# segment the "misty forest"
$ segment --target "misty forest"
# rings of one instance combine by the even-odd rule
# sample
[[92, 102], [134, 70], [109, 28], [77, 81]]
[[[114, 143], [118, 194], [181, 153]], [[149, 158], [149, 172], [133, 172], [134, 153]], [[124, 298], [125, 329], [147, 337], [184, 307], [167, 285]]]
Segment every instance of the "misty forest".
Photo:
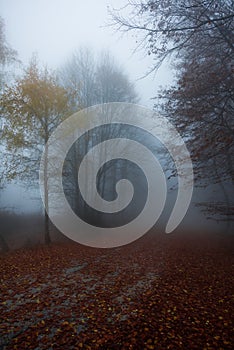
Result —
[[[47, 58], [57, 47], [56, 41], [45, 45], [47, 32], [43, 38], [43, 25], [55, 39], [56, 16], [57, 1], [52, 0], [48, 7], [48, 17], [43, 17], [47, 10], [47, 3], [43, 0], [33, 2], [22, 0], [22, 10], [15, 0], [2, 0], [0, 17], [0, 265], [0, 350], [140, 349], [224, 350], [234, 348], [233, 322], [234, 163], [234, 2], [230, 0], [142, 0], [100, 1], [100, 7], [89, 0], [86, 7], [81, 1], [60, 1], [57, 10], [62, 37], [58, 39], [57, 61]], [[182, 138], [190, 155], [193, 171], [193, 193], [187, 212], [172, 233], [165, 233], [168, 220], [175, 205], [181, 184], [178, 179], [181, 173], [167, 147], [150, 133], [129, 123], [123, 124], [112, 122], [113, 114], [104, 125], [84, 131], [89, 122], [88, 117], [70, 132], [76, 136], [64, 159], [60, 179], [57, 168], [52, 170], [51, 162], [59, 162], [59, 154], [63, 154], [65, 145], [58, 142], [54, 159], [49, 158], [48, 145], [53, 135], [69, 117], [80, 113], [91, 115], [93, 106], [100, 105], [104, 112], [115, 102], [124, 107], [139, 105], [168, 120]], [[54, 224], [58, 220], [65, 225], [65, 221], [58, 188], [62, 187], [65, 198], [73, 213], [96, 231], [94, 242], [100, 242], [99, 227], [108, 232], [126, 226], [137, 218], [144, 209], [151, 190], [149, 180], [137, 163], [122, 157], [109, 160], [108, 154], [121, 148], [121, 141], [111, 149], [107, 140], [131, 139], [147, 148], [160, 164], [166, 179], [166, 202], [159, 220], [144, 234], [121, 245], [82, 244], [85, 240], [74, 239]], [[111, 205], [118, 196], [118, 186], [124, 178], [132, 184], [133, 198], [122, 211], [100, 212], [84, 200], [98, 195]], [[97, 144], [106, 143], [103, 153], [89, 158], [87, 167], [83, 171], [83, 192], [79, 185], [78, 175], [85, 157]], [[168, 131], [161, 128], [162, 137], [176, 153], [181, 147]], [[154, 168], [150, 158], [146, 159], [135, 150], [134, 156], [152, 172]], [[17, 23], [26, 30], [24, 39], [17, 31]], [[151, 212], [156, 211], [159, 199], [156, 195]], [[72, 20], [72, 14], [83, 22], [75, 26]], [[96, 28], [93, 15], [97, 18], [104, 16]], [[30, 31], [41, 34], [30, 41]], [[185, 172], [187, 165], [181, 154], [180, 161]], [[37, 12], [42, 27], [36, 29]], [[93, 182], [93, 172], [98, 163], [99, 169]], [[99, 40], [99, 32], [111, 38]], [[77, 227], [78, 237], [84, 235], [81, 227]], [[21, 14], [24, 18], [16, 19], [17, 10]], [[35, 28], [28, 27], [35, 20]], [[43, 171], [43, 186], [40, 178]], [[160, 184], [155, 180], [155, 189]]]

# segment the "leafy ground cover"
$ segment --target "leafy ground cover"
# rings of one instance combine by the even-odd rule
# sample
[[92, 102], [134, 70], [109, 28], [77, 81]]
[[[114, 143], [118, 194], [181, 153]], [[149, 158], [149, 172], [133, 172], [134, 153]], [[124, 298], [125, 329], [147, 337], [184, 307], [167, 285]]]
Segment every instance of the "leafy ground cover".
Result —
[[68, 350], [73, 349], [197, 349], [233, 349], [233, 324], [232, 320], [233, 300], [233, 238], [207, 234], [194, 235], [190, 234], [173, 234], [169, 235], [154, 233], [150, 233], [132, 244], [114, 249], [94, 249], [74, 243], [54, 244], [49, 247], [43, 246], [27, 249], [21, 249], [1, 256], [0, 287], [0, 349]]

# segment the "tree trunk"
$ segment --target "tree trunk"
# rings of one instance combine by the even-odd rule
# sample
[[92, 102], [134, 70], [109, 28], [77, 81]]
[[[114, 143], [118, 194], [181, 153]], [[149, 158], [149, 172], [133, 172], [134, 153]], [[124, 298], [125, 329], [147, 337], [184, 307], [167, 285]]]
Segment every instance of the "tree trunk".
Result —
[[[226, 210], [228, 214], [230, 211], [231, 205], [228, 193], [225, 187], [225, 183], [224, 185], [222, 179], [218, 173], [216, 160], [214, 157], [214, 164], [216, 176], [218, 177], [219, 181], [219, 185], [223, 193], [224, 199], [226, 206]], [[229, 216], [229, 215], [226, 214], [226, 222], [225, 233], [228, 233], [230, 229], [231, 223]]]
[[44, 231], [45, 229], [44, 236], [44, 240], [46, 245], [49, 245], [51, 242], [50, 234], [50, 230], [49, 227], [50, 229], [49, 217], [45, 209], [44, 227]]
[[44, 240], [47, 245], [51, 243], [50, 233], [49, 226], [49, 207], [48, 188], [48, 146], [46, 143], [45, 147], [45, 151], [44, 168], [44, 199], [45, 211], [44, 216], [45, 214], [44, 223]]

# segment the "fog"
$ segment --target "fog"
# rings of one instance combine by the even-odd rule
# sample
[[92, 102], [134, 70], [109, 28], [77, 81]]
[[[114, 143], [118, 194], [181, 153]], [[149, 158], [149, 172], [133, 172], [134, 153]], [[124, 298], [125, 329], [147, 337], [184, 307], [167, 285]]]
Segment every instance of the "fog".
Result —
[[1, 13], [5, 21], [6, 27], [6, 35], [9, 42], [19, 53], [19, 57], [24, 63], [28, 62], [34, 52], [38, 53], [40, 60], [50, 67], [58, 68], [66, 62], [77, 48], [83, 46], [92, 48], [96, 52], [105, 49], [109, 49], [135, 84], [141, 98], [141, 103], [152, 108], [153, 104], [151, 100], [160, 85], [170, 84], [173, 78], [172, 73], [166, 65], [160, 69], [156, 76], [152, 75], [145, 77], [147, 73], [151, 70], [153, 63], [153, 58], [149, 57], [141, 50], [135, 50], [136, 38], [131, 34], [124, 36], [110, 25], [111, 21], [108, 15], [108, 9], [116, 8], [117, 9], [122, 7], [126, 4], [125, 0], [101, 0], [97, 2], [90, 0], [86, 1], [74, 0], [50, 0], [52, 1], [41, 0], [34, 2], [27, 0], [23, 0], [19, 2], [14, 0], [1, 0]]
[[[152, 108], [155, 102], [152, 98], [156, 95], [160, 86], [169, 86], [173, 81], [173, 74], [167, 59], [156, 73], [147, 74], [153, 66], [154, 62], [153, 55], [149, 56], [140, 48], [136, 49], [138, 39], [132, 32], [123, 34], [117, 31], [111, 24], [111, 19], [109, 13], [110, 9], [124, 7], [126, 1], [103, 0], [96, 2], [89, 0], [85, 1], [69, 0], [53, 0], [49, 1], [43, 0], [34, 1], [26, 0], [17, 1], [13, 0], [1, 0], [1, 15], [4, 19], [6, 38], [9, 43], [18, 53], [18, 57], [24, 66], [28, 64], [33, 54], [37, 55], [41, 63], [55, 70], [60, 69], [68, 62], [75, 50], [84, 47], [90, 48], [94, 56], [98, 56], [102, 50], [109, 50], [114, 57], [116, 61], [134, 84], [138, 95], [140, 104]], [[43, 208], [38, 187], [25, 185], [20, 181], [14, 181], [1, 191], [1, 206], [7, 210], [11, 210], [17, 213], [30, 215], [34, 213], [42, 214]], [[181, 224], [181, 228], [193, 227], [195, 221], [197, 230], [202, 228], [219, 232], [225, 231], [226, 222], [211, 220], [195, 205], [199, 202], [225, 200], [219, 185], [211, 185], [200, 189], [195, 189], [189, 211]], [[177, 188], [168, 194], [167, 206], [164, 211], [159, 225], [164, 229], [177, 195]], [[230, 185], [228, 183], [223, 185], [228, 189]], [[14, 71], [18, 72], [17, 64]], [[168, 188], [172, 186], [169, 181]], [[233, 230], [229, 227], [229, 231]]]
[[0, 350], [151, 349], [222, 349], [233, 350], [233, 318], [234, 168], [233, 68], [234, 56], [233, 43], [234, 21], [233, 0], [196, 1], [192, 0], [0, 0], [0, 316]]

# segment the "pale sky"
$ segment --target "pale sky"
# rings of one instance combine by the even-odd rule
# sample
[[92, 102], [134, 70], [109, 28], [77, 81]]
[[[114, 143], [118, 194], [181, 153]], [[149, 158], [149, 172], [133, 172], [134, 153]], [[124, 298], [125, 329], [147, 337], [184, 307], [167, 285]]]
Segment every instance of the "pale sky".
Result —
[[4, 20], [7, 40], [12, 47], [18, 51], [19, 57], [26, 64], [34, 52], [37, 52], [40, 60], [44, 63], [48, 64], [51, 68], [58, 68], [71, 56], [74, 50], [82, 46], [87, 46], [93, 48], [95, 52], [104, 49], [109, 49], [115, 57], [117, 62], [121, 64], [130, 78], [135, 84], [137, 91], [141, 98], [141, 103], [152, 108], [153, 102], [149, 99], [154, 96], [159, 85], [169, 84], [171, 80], [171, 74], [167, 67], [162, 67], [155, 77], [153, 74], [143, 79], [138, 80], [148, 72], [152, 64], [152, 58], [145, 55], [144, 51], [133, 52], [136, 47], [135, 39], [131, 33], [122, 35], [106, 24], [111, 21], [108, 12], [108, 5], [111, 8], [120, 8], [126, 4], [127, 0], [101, 0], [97, 1], [93, 0], [0, 0], [0, 14]]

